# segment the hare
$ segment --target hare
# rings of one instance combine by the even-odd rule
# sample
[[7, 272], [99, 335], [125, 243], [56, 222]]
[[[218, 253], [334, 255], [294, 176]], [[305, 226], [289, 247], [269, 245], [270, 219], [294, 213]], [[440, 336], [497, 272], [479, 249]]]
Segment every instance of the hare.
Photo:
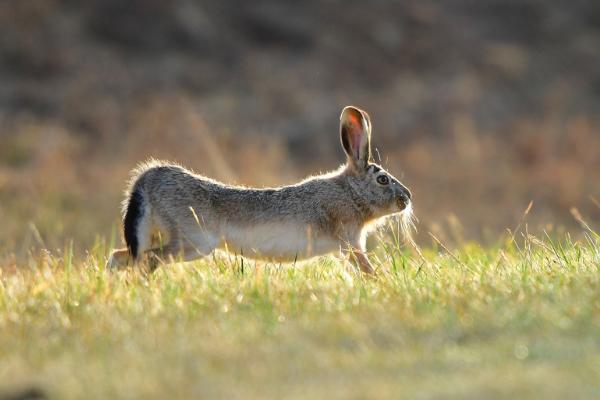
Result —
[[257, 189], [227, 185], [191, 172], [178, 165], [154, 161], [144, 163], [135, 170], [123, 206], [124, 237], [128, 248], [113, 251], [107, 266], [114, 268], [139, 260], [144, 254], [163, 261], [175, 256], [187, 261], [207, 255], [219, 248], [245, 256], [280, 261], [294, 261], [337, 251], [349, 254], [363, 273], [372, 274], [375, 270], [366, 255], [365, 243], [368, 232], [380, 220], [389, 215], [402, 213], [403, 221], [410, 221], [412, 209], [410, 191], [394, 177], [380, 166], [372, 162], [370, 145], [371, 123], [368, 113], [349, 105], [342, 110], [340, 121], [341, 144], [347, 156], [347, 162], [335, 171], [311, 177], [293, 185], [276, 188]]

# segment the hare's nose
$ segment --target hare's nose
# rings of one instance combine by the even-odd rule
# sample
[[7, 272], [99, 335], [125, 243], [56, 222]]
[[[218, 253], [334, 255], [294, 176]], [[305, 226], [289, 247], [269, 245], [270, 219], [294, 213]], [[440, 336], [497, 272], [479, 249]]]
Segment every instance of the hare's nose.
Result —
[[403, 202], [408, 203], [411, 199], [412, 195], [409, 189], [405, 187], [403, 187], [399, 196]]

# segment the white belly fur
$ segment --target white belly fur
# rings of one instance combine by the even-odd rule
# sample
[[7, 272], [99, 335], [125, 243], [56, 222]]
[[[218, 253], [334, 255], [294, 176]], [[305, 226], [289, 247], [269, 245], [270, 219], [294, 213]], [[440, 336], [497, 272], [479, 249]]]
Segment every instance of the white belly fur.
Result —
[[266, 224], [243, 227], [232, 225], [224, 227], [222, 233], [222, 240], [219, 247], [225, 248], [229, 251], [249, 257], [264, 258], [280, 261], [291, 261], [313, 257], [339, 250], [339, 241], [327, 236], [316, 236], [309, 226], [304, 226], [287, 223], [288, 224]]

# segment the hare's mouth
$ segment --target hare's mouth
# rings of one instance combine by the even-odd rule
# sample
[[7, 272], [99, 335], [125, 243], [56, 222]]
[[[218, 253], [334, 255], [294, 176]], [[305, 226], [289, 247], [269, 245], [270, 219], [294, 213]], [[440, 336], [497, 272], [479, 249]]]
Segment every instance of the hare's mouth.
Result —
[[399, 197], [396, 201], [398, 207], [402, 212], [407, 206], [409, 201], [406, 201], [400, 198]]

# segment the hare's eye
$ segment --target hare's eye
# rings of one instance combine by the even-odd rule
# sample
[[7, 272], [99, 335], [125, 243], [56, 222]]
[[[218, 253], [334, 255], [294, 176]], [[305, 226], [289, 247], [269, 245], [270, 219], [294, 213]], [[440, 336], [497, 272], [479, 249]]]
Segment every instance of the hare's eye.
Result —
[[389, 183], [389, 178], [385, 175], [381, 175], [376, 178], [377, 182], [382, 185], [388, 185]]

